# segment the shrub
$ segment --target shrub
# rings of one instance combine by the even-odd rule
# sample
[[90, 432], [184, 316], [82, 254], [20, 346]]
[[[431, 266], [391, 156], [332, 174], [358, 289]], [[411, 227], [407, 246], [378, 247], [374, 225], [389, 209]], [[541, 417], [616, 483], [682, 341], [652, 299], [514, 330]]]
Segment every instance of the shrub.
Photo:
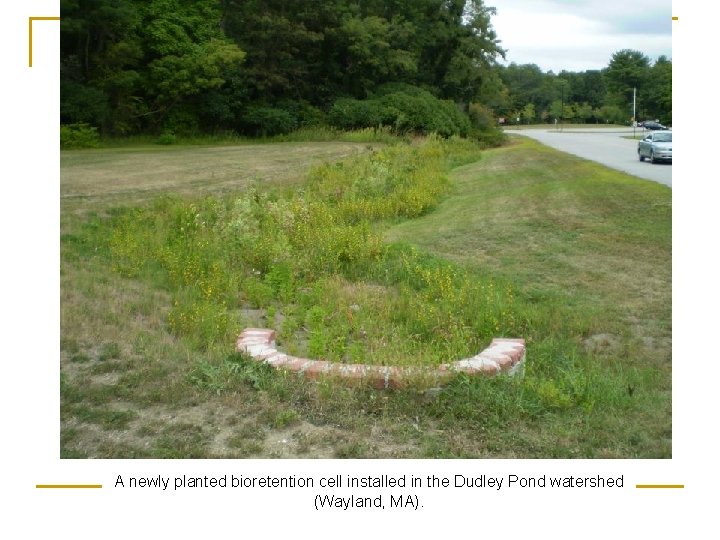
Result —
[[325, 123], [325, 114], [319, 109], [302, 100], [298, 101], [285, 100], [275, 104], [276, 108], [287, 112], [295, 119], [298, 126], [301, 127], [319, 126]]
[[385, 83], [381, 85], [374, 91], [374, 98], [396, 93], [402, 93], [413, 96], [417, 96], [429, 93], [428, 91], [422, 88], [405, 83], [399, 82], [392, 82], [388, 83]]
[[255, 135], [264, 137], [285, 134], [297, 129], [298, 125], [297, 118], [287, 111], [279, 108], [275, 108], [258, 106], [251, 106], [246, 109], [242, 117], [242, 121], [247, 131]]
[[60, 84], [61, 99], [60, 104], [61, 123], [70, 124], [85, 123], [89, 124], [102, 125], [108, 117], [109, 109], [108, 96], [100, 89], [85, 85], [72, 81], [62, 80]]
[[467, 136], [470, 131], [470, 122], [466, 115], [462, 113], [452, 101], [440, 100], [427, 91], [416, 87], [395, 84], [382, 87], [380, 94], [375, 98], [364, 100], [341, 98], [335, 102], [329, 113], [329, 121], [333, 126], [343, 129], [354, 129], [383, 126], [388, 126], [399, 133], [414, 133], [423, 134], [436, 133], [444, 137], [449, 137], [453, 135]]
[[489, 130], [494, 128], [497, 126], [497, 122], [492, 111], [488, 108], [480, 104], [472, 103], [469, 106], [468, 114], [472, 127], [478, 130], [483, 131]]
[[215, 132], [219, 129], [226, 129], [232, 127], [235, 121], [235, 110], [232, 97], [228, 95], [215, 90], [209, 90], [198, 105], [198, 114], [199, 122], [205, 131]]
[[507, 141], [507, 136], [499, 127], [494, 127], [487, 130], [475, 132], [473, 135], [480, 145], [485, 148], [490, 147], [499, 147]]
[[180, 105], [172, 107], [162, 122], [162, 132], [167, 132], [182, 135], [197, 135], [200, 131], [198, 120], [198, 113], [195, 106], [190, 105]]
[[625, 123], [626, 117], [625, 113], [618, 107], [613, 105], [604, 105], [599, 109], [595, 111], [595, 113], [599, 119], [608, 123], [614, 123], [621, 124]]
[[96, 127], [81, 123], [73, 124], [61, 125], [60, 130], [60, 146], [64, 149], [91, 148], [98, 147], [100, 143], [100, 138]]
[[175, 134], [171, 132], [167, 131], [161, 134], [156, 141], [157, 144], [166, 145], [170, 145], [175, 144], [177, 140]]
[[340, 98], [333, 105], [329, 113], [328, 120], [332, 125], [341, 129], [357, 129], [369, 127], [376, 127], [384, 123], [384, 116], [383, 112], [376, 102], [372, 100], [358, 100], [346, 98]]

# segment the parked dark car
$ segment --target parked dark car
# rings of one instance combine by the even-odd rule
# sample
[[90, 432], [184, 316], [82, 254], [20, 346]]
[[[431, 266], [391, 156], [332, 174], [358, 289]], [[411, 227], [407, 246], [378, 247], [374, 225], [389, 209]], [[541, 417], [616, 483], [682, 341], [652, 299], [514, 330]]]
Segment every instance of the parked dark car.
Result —
[[668, 128], [658, 122], [652, 121], [645, 121], [640, 125], [646, 129], [651, 130], [667, 130]]

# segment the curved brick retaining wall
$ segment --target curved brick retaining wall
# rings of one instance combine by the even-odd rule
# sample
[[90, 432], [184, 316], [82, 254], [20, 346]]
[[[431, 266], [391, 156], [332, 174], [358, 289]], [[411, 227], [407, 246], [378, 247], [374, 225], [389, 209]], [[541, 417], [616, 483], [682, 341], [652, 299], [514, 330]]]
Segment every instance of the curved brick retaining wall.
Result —
[[523, 339], [495, 338], [488, 348], [473, 357], [441, 365], [433, 370], [414, 367], [379, 366], [359, 364], [349, 364], [293, 357], [276, 349], [275, 344], [275, 331], [271, 329], [247, 328], [240, 335], [236, 344], [236, 350], [247, 354], [256, 361], [268, 364], [277, 369], [283, 369], [300, 374], [310, 379], [316, 379], [323, 375], [356, 382], [365, 382], [378, 389], [403, 387], [415, 380], [421, 380], [433, 385], [441, 384], [459, 371], [472, 375], [495, 375], [502, 372], [513, 375], [522, 370], [525, 358], [525, 344]]

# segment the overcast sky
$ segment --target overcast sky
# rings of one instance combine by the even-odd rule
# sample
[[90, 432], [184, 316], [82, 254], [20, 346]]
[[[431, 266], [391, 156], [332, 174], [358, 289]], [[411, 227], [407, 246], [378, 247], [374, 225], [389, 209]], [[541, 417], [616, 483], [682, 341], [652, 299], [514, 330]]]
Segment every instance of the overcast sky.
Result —
[[485, 5], [497, 8], [497, 15], [492, 18], [492, 23], [503, 48], [507, 50], [506, 61], [521, 64], [536, 64], [544, 71], [583, 71], [593, 69], [601, 69], [607, 66], [614, 52], [624, 49], [631, 49], [643, 52], [654, 62], [660, 54], [672, 58], [672, 0], [485, 0]]

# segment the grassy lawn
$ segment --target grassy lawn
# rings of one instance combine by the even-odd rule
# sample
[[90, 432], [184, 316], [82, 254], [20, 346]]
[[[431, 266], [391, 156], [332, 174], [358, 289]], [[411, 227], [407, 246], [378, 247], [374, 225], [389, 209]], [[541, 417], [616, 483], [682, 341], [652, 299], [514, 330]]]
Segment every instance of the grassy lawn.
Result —
[[271, 144], [252, 144], [208, 146], [183, 145], [163, 146], [154, 145], [134, 146], [122, 146], [117, 148], [64, 151], [61, 156], [61, 195], [64, 211], [91, 211], [116, 205], [140, 204], [167, 193], [189, 196], [232, 192], [248, 188], [257, 182], [267, 187], [295, 185], [303, 179], [310, 165], [340, 159], [360, 153], [367, 149], [367, 143], [341, 142], [288, 142]]
[[[562, 296], [564, 302], [598, 318], [598, 330], [661, 341], [670, 337], [671, 304], [670, 223], [671, 202], [670, 189], [655, 183], [642, 181], [581, 159], [563, 154], [531, 141], [523, 140], [508, 147], [487, 152], [481, 161], [455, 169], [453, 176], [454, 192], [432, 214], [394, 226], [386, 235], [389, 241], [405, 240], [444, 258], [507, 277], [525, 290]], [[669, 347], [664, 347], [663, 360], [669, 360]]]
[[[62, 457], [667, 457], [671, 456], [670, 190], [542, 147], [530, 140], [479, 153], [451, 145], [447, 160], [440, 145], [390, 150], [308, 170], [314, 162], [342, 159], [369, 149], [347, 143], [285, 143], [220, 148], [121, 149], [66, 152], [62, 156], [61, 451]], [[236, 329], [251, 324], [277, 327], [284, 347], [342, 361], [423, 358], [429, 363], [479, 347], [497, 334], [519, 335], [528, 339], [528, 367], [524, 379], [473, 380], [459, 376], [441, 391], [407, 390], [388, 392], [304, 381], [254, 365], [231, 351]], [[277, 212], [279, 221], [258, 221], [282, 247], [266, 260], [251, 257], [268, 235], [248, 233], [247, 216], [267, 207]], [[440, 163], [468, 163], [453, 169], [446, 184]], [[140, 206], [140, 210], [114, 210], [115, 206]], [[169, 202], [156, 196], [169, 192], [176, 194]]]

